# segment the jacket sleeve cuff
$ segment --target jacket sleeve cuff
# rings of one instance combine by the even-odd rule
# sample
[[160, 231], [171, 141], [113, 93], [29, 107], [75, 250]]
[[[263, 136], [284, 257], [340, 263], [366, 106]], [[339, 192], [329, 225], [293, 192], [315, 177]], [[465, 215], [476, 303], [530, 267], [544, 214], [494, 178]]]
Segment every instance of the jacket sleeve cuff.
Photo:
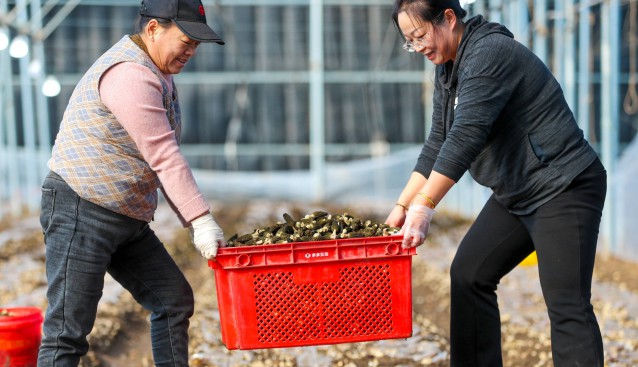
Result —
[[186, 223], [183, 223], [185, 228], [189, 225], [192, 220], [198, 217], [207, 212], [210, 212], [210, 207], [204, 197], [200, 195], [191, 200], [181, 207], [179, 208], [179, 212], [183, 218]]
[[433, 170], [451, 179], [455, 182], [459, 181], [467, 170], [465, 167], [459, 166], [447, 161], [445, 161], [438, 159], [435, 163], [432, 169]]

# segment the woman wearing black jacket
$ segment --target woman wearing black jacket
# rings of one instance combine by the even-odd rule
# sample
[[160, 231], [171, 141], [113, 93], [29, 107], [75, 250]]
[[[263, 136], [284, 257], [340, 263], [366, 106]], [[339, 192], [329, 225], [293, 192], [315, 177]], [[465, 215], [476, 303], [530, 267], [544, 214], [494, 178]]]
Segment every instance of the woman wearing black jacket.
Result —
[[544, 64], [527, 48], [513, 39], [513, 34], [502, 25], [488, 22], [480, 16], [461, 21], [466, 14], [457, 0], [395, 0], [393, 20], [405, 40], [404, 50], [422, 54], [436, 65], [433, 121], [431, 131], [411, 176], [386, 222], [394, 226], [402, 226], [405, 247], [420, 246], [425, 239], [437, 204], [467, 170], [479, 184], [492, 188], [493, 194], [462, 241], [451, 266], [451, 366], [502, 366], [500, 322], [496, 291], [499, 280], [532, 252], [537, 251], [541, 284], [551, 323], [552, 352], [555, 366], [603, 366], [602, 338], [591, 303], [591, 284], [599, 228], [606, 191], [606, 172], [595, 152], [584, 138], [565, 99], [559, 84]]

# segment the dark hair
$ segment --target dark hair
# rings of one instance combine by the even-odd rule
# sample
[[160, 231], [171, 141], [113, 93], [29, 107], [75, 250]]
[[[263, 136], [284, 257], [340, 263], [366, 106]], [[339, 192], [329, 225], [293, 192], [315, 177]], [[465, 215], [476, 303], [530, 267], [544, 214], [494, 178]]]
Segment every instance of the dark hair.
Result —
[[138, 15], [138, 16], [134, 24], [134, 34], [140, 34], [148, 23], [153, 19], [157, 20], [161, 27], [167, 28], [171, 26], [172, 21], [169, 19], [150, 17]]
[[392, 15], [392, 19], [396, 29], [402, 34], [398, 23], [398, 17], [401, 12], [405, 12], [410, 16], [422, 21], [429, 22], [436, 26], [442, 21], [444, 11], [448, 9], [452, 9], [458, 19], [464, 18], [468, 13], [462, 8], [458, 0], [395, 0]]

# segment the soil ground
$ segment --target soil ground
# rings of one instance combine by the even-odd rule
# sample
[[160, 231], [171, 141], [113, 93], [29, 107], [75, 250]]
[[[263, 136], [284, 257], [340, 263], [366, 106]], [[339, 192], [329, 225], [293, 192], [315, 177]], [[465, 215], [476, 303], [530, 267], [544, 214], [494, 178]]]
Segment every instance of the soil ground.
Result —
[[[412, 261], [413, 337], [403, 339], [306, 347], [239, 351], [226, 349], [221, 341], [214, 277], [214, 273], [191, 245], [187, 230], [180, 228], [176, 217], [164, 206], [152, 225], [190, 281], [196, 295], [196, 310], [191, 322], [191, 367], [275, 366], [306, 367], [338, 366], [342, 367], [449, 366], [448, 344], [449, 320], [449, 289], [448, 270], [455, 248], [469, 225], [469, 220], [438, 212], [427, 240]], [[536, 265], [518, 267], [502, 281], [498, 291], [503, 327], [503, 355], [505, 366], [525, 367], [552, 366], [548, 320], [540, 289]], [[638, 366], [638, 325], [633, 317], [638, 311], [638, 267], [636, 263], [599, 251], [596, 264], [592, 299], [605, 340], [606, 366]], [[114, 281], [107, 279], [104, 297], [100, 305], [97, 322], [89, 338], [91, 350], [81, 363], [82, 367], [140, 367], [153, 366], [149, 333], [148, 314]], [[0, 221], [0, 306], [33, 305], [46, 308], [43, 242], [36, 216]], [[332, 205], [257, 202], [232, 206], [214, 214], [229, 238], [232, 233], [243, 234], [279, 221], [284, 211], [296, 218], [320, 208], [335, 214], [348, 212], [360, 218], [384, 221], [386, 208], [362, 207], [355, 208]]]

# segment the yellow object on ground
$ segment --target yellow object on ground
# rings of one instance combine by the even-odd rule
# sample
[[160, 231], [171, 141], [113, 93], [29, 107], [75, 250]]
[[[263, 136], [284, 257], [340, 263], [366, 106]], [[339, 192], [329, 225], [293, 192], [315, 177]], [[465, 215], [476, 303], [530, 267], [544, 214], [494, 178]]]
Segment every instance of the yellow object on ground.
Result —
[[534, 251], [519, 264], [519, 265], [524, 266], [530, 266], [537, 265], [538, 261], [536, 252]]

